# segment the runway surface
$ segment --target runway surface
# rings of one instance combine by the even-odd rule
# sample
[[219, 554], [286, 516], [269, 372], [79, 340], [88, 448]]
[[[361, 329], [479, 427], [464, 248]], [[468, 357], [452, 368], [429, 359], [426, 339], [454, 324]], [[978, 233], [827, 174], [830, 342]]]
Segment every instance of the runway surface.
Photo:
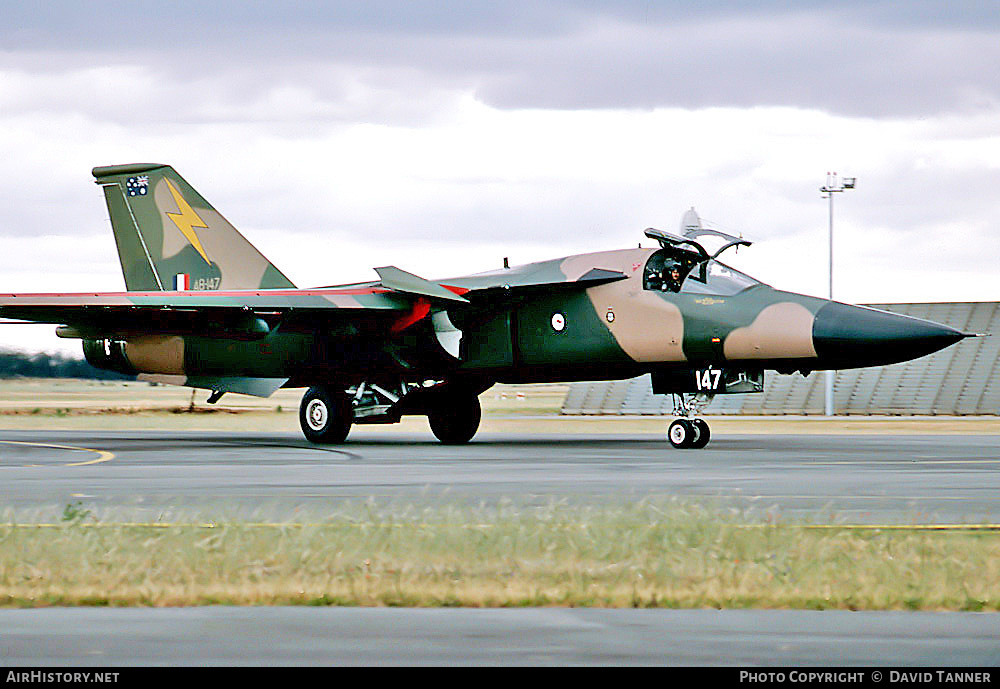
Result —
[[92, 609], [0, 610], [0, 666], [252, 665], [257, 666], [308, 665], [577, 665], [804, 666], [1000, 666], [1000, 630], [995, 615], [968, 613], [866, 613], [831, 611], [515, 609], [273, 608], [190, 608], [186, 609]]
[[[424, 435], [361, 429], [341, 448], [318, 448], [294, 434], [106, 432], [0, 432], [0, 505], [19, 519], [56, 522], [67, 504], [78, 502], [103, 518], [160, 519], [177, 517], [295, 519], [305, 511], [316, 516], [346, 500], [413, 503], [451, 502], [544, 504], [556, 498], [570, 503], [611, 504], [643, 498], [677, 496], [756, 510], [776, 510], [787, 518], [869, 523], [1000, 523], [1000, 436], [784, 435], [721, 435], [702, 451], [672, 449], [661, 436], [482, 435], [466, 447], [444, 447]], [[200, 608], [184, 610], [113, 610], [69, 609], [0, 611], [0, 661], [7, 665], [64, 665], [529, 664], [834, 665], [1000, 665], [996, 614], [870, 613], [792, 611], [299, 609], [295, 608]]]
[[105, 432], [0, 432], [0, 503], [22, 518], [52, 519], [70, 502], [81, 502], [96, 513], [141, 519], [176, 513], [211, 518], [229, 517], [290, 518], [293, 510], [306, 508], [315, 515], [345, 499], [408, 502], [451, 501], [545, 503], [555, 498], [570, 502], [611, 503], [651, 496], [677, 496], [754, 510], [773, 509], [788, 517], [874, 523], [1000, 523], [1000, 436], [788, 435], [719, 435], [705, 450], [675, 450], [660, 436], [481, 435], [467, 447], [443, 446], [424, 435], [358, 429], [346, 445], [331, 448], [310, 445], [296, 434]]

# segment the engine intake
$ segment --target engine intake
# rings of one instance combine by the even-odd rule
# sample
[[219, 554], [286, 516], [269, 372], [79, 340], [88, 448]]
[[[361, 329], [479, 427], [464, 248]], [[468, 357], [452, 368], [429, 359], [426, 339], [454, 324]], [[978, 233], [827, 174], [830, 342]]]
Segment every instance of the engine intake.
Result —
[[86, 361], [96, 368], [132, 375], [137, 374], [136, 370], [129, 361], [125, 353], [125, 342], [121, 340], [104, 339], [96, 340], [86, 338], [83, 342], [83, 351]]

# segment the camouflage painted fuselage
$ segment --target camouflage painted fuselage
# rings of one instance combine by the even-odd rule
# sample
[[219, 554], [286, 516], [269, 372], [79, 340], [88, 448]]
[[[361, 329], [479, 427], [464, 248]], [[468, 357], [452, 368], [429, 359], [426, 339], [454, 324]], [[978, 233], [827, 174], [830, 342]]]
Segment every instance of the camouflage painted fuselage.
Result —
[[[733, 293], [713, 292], [711, 281], [699, 284], [691, 274], [678, 292], [648, 289], [647, 263], [660, 249], [634, 249], [573, 256], [489, 273], [438, 281], [467, 297], [468, 303], [428, 306], [425, 312], [401, 305], [399, 296], [374, 283], [288, 296], [288, 303], [306, 308], [306, 299], [337, 301], [340, 308], [357, 311], [358, 317], [349, 325], [296, 318], [294, 306], [260, 338], [223, 338], [192, 334], [126, 336], [118, 362], [124, 370], [190, 377], [188, 384], [219, 377], [287, 378], [286, 386], [305, 385], [320, 381], [350, 385], [365, 380], [407, 380], [468, 378], [489, 382], [535, 382], [622, 378], [665, 369], [699, 369], [710, 365], [745, 370], [775, 369], [786, 372], [885, 364], [935, 350], [954, 334], [934, 324], [753, 284]], [[237, 293], [199, 293], [185, 298], [201, 305], [233, 300], [254, 309], [254, 296], [263, 294], [272, 305], [281, 290]], [[457, 356], [447, 352], [433, 324], [433, 314], [444, 312], [460, 334]], [[845, 320], [838, 327], [860, 329], [866, 343], [863, 352], [831, 337], [834, 318]], [[622, 278], [589, 288], [577, 282], [594, 269], [622, 274]], [[362, 317], [379, 310], [399, 314], [390, 321]], [[875, 326], [865, 331], [865, 317]]]
[[633, 249], [574, 256], [489, 274], [443, 281], [471, 289], [482, 289], [500, 281], [514, 289], [523, 284], [573, 282], [594, 269], [620, 272], [624, 279], [584, 289], [570, 290], [541, 289], [522, 298], [512, 298], [510, 313], [504, 315], [510, 325], [510, 354], [497, 363], [494, 356], [496, 336], [479, 337], [474, 327], [468, 332], [469, 346], [464, 365], [470, 367], [499, 363], [510, 370], [500, 380], [523, 382], [543, 380], [613, 378], [645, 372], [662, 366], [689, 367], [724, 362], [756, 368], [779, 366], [812, 370], [820, 363], [812, 339], [813, 317], [828, 302], [824, 300], [778, 291], [759, 283], [736, 294], [713, 294], [709, 284], [701, 292], [661, 291], [647, 288], [646, 267], [651, 257], [663, 249]]

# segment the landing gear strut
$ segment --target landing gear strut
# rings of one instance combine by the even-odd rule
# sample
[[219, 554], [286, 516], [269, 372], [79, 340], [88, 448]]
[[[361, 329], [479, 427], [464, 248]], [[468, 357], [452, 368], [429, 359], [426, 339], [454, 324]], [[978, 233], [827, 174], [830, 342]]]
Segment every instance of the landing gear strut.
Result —
[[700, 394], [687, 398], [684, 393], [674, 393], [674, 414], [682, 417], [670, 423], [668, 431], [668, 438], [672, 446], [679, 449], [700, 449], [705, 447], [709, 442], [711, 435], [708, 424], [701, 418], [689, 418], [702, 412], [712, 399], [711, 395]]

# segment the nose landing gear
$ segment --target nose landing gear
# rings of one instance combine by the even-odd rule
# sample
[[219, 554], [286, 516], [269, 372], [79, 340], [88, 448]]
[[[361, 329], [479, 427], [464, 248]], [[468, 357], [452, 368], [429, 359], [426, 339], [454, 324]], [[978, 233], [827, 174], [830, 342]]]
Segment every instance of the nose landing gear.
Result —
[[710, 438], [710, 430], [708, 425], [703, 419], [679, 419], [672, 422], [668, 430], [668, 438], [672, 446], [679, 449], [700, 449], [706, 446]]
[[712, 396], [704, 394], [693, 395], [689, 398], [683, 393], [674, 393], [674, 414], [682, 417], [672, 422], [668, 429], [668, 440], [674, 448], [683, 449], [700, 449], [705, 447], [709, 442], [711, 434], [708, 424], [701, 418], [688, 418], [700, 413], [711, 402]]

